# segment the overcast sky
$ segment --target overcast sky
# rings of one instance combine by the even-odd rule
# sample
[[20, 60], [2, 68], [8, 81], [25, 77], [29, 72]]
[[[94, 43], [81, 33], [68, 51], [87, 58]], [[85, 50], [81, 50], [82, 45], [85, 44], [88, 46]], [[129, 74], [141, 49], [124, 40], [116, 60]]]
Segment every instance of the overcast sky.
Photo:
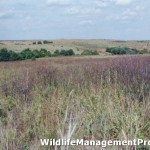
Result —
[[150, 40], [150, 0], [0, 0], [0, 40], [11, 40], [34, 39], [96, 39], [105, 39], [136, 40]]

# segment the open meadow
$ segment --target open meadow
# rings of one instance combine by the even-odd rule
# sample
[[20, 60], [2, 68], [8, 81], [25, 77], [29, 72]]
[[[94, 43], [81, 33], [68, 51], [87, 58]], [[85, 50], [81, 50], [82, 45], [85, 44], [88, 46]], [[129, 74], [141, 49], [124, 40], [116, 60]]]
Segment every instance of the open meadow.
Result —
[[[78, 39], [80, 40], [69, 39], [71, 40], [48, 40], [44, 45], [43, 41], [44, 42], [43, 40], [36, 40], [16, 41], [0, 41], [0, 49], [5, 48], [9, 49], [7, 50], [12, 50], [18, 52], [28, 48], [32, 50], [35, 50], [46, 49], [49, 51], [53, 52], [56, 50], [68, 49], [72, 49], [76, 54], [80, 54], [85, 50], [89, 49], [96, 50], [102, 55], [107, 55], [107, 53], [105, 53], [107, 47], [125, 47], [134, 48], [139, 50], [146, 49], [150, 50], [150, 42], [149, 40], [137, 41], [128, 41], [110, 40], [100, 40], [96, 39], [82, 40]], [[38, 44], [38, 42], [42, 42], [42, 43]]]
[[150, 0], [44, 0], [0, 0], [0, 150], [150, 150], [150, 8]]
[[[29, 60], [13, 62], [1, 62], [0, 65], [0, 149], [3, 150], [60, 150], [60, 147], [41, 146], [40, 142], [40, 138], [71, 139], [100, 140], [131, 140], [139, 138], [146, 140], [150, 140], [150, 59], [150, 55], [128, 55], [126, 56], [110, 56], [104, 57], [100, 56], [86, 57], [65, 57], [41, 59], [34, 61]], [[142, 145], [140, 146], [109, 147], [105, 149], [112, 150], [149, 150], [150, 148]], [[65, 147], [65, 149], [62, 145], [61, 149], [67, 150], [91, 150], [92, 148], [79, 146]], [[93, 149], [102, 149], [100, 147], [96, 148], [93, 147]]]

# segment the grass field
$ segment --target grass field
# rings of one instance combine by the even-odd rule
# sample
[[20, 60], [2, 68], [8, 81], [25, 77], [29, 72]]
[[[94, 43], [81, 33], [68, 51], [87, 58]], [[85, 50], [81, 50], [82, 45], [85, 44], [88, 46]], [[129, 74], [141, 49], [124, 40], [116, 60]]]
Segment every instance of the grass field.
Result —
[[[94, 140], [124, 140], [141, 138], [145, 140], [150, 140], [150, 59], [150, 55], [134, 56], [119, 56], [103, 57], [99, 56], [93, 57], [68, 57], [40, 59], [36, 61], [6, 62], [1, 62], [0, 65], [0, 150], [49, 150], [60, 149], [59, 147], [51, 147], [47, 146], [43, 147], [40, 144], [40, 138], [62, 138]], [[142, 146], [140, 147], [127, 147], [108, 147], [107, 150], [130, 150], [134, 149], [143, 150], [149, 150], [150, 148]], [[68, 148], [60, 147], [63, 149], [75, 150], [79, 149], [87, 150], [91, 150], [91, 147], [72, 146]], [[100, 147], [94, 149], [101, 149]]]
[[80, 54], [83, 50], [88, 49], [96, 50], [100, 52], [101, 55], [106, 55], [105, 51], [107, 47], [126, 47], [140, 49], [138, 50], [146, 49], [150, 50], [150, 41], [125, 41], [107, 40], [50, 40], [54, 42], [53, 43], [47, 44], [33, 44], [33, 42], [41, 41], [43, 40], [34, 40], [30, 41], [0, 41], [0, 49], [2, 48], [6, 48], [9, 50], [17, 51], [21, 51], [27, 48], [29, 48], [32, 50], [36, 49], [41, 50], [39, 49], [44, 48], [48, 50], [53, 52], [54, 51], [57, 49], [59, 50], [64, 49], [72, 49], [74, 50], [76, 54]]

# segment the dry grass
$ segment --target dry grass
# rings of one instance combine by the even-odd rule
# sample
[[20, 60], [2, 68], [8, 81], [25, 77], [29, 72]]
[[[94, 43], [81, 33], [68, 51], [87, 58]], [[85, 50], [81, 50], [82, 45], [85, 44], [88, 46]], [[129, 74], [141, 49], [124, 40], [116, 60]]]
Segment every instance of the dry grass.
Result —
[[1, 41], [0, 44], [0, 49], [3, 48], [7, 48], [8, 50], [21, 51], [27, 48], [29, 48], [32, 50], [36, 49], [41, 50], [39, 49], [44, 48], [48, 50], [53, 52], [54, 51], [57, 49], [59, 50], [64, 49], [72, 49], [74, 50], [76, 54], [80, 54], [83, 50], [87, 49], [98, 50], [96, 51], [102, 52], [103, 55], [106, 55], [105, 51], [106, 47], [124, 47], [135, 48], [141, 50], [145, 48], [150, 50], [150, 41], [122, 41], [104, 40], [53, 40], [53, 43], [49, 44], [38, 44], [34, 45], [33, 42], [35, 40], [30, 40], [32, 41]]
[[[149, 54], [144, 56], [131, 56], [100, 58], [57, 58], [34, 61], [14, 62], [0, 63], [0, 143], [0, 150], [43, 150], [54, 149], [54, 147], [41, 147], [39, 138], [72, 138], [102, 140], [104, 139], [111, 140], [117, 139], [122, 140], [140, 138], [147, 140], [150, 138], [150, 103], [149, 99], [150, 95], [150, 58]], [[69, 147], [68, 149], [80, 149], [82, 147]], [[93, 149], [91, 148], [85, 147], [84, 149]], [[117, 148], [110, 147], [110, 149], [117, 149]], [[121, 146], [118, 149], [123, 149]]]

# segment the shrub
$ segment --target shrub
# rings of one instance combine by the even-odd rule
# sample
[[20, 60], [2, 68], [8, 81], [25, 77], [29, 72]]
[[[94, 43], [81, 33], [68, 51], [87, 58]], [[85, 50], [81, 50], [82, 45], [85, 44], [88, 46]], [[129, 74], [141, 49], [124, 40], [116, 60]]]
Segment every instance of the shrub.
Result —
[[52, 55], [50, 51], [46, 51], [48, 50], [42, 48], [39, 52], [39, 50], [33, 50], [33, 51], [28, 48], [24, 50], [19, 53], [17, 53], [13, 51], [10, 50], [9, 52], [6, 48], [4, 48], [0, 50], [0, 61], [12, 61], [21, 60], [32, 59], [32, 60], [36, 58], [44, 57], [49, 56], [47, 57], [56, 56], [70, 56], [75, 55], [74, 51], [72, 49], [68, 50], [60, 50], [62, 51], [57, 50], [55, 51], [53, 55]]
[[24, 50], [20, 53], [22, 60], [29, 59], [31, 59], [34, 55], [34, 53], [28, 48]]
[[60, 56], [60, 51], [59, 50], [55, 50], [53, 56]]
[[48, 41], [44, 40], [43, 43], [44, 44], [50, 44], [54, 42], [52, 41]]
[[68, 50], [68, 55], [70, 56], [75, 55], [74, 51], [71, 49]]
[[96, 50], [92, 51], [94, 50], [85, 50], [80, 54], [83, 55], [99, 55], [99, 54]]
[[122, 47], [124, 48], [118, 47], [109, 47], [111, 48], [107, 48], [106, 51], [107, 52], [108, 52], [114, 55], [118, 55], [131, 54], [144, 54], [149, 53], [149, 51], [145, 49], [144, 50], [130, 49], [132, 48]]
[[47, 56], [49, 57], [53, 56], [52, 55], [50, 51], [47, 51]]
[[33, 50], [33, 54], [35, 58], [40, 58], [41, 57], [40, 52], [39, 50]]
[[33, 42], [34, 46], [36, 43], [37, 42]]
[[146, 49], [139, 51], [139, 54], [145, 54], [150, 53], [147, 49]]
[[61, 56], [67, 56], [68, 55], [67, 51], [63, 50], [61, 50], [60, 53]]
[[9, 51], [6, 49], [2, 50], [4, 49], [0, 50], [0, 59], [1, 57], [0, 61], [10, 61], [23, 60], [37, 58], [48, 56], [49, 57], [51, 56], [51, 52], [50, 52], [45, 49], [41, 49], [40, 51], [38, 50], [33, 50], [33, 51], [28, 48], [24, 50], [19, 53], [13, 52], [15, 51]]
[[9, 61], [14, 61], [21, 60], [21, 58], [19, 54], [13, 51], [9, 51], [10, 57], [9, 56]]
[[75, 55], [74, 51], [71, 49], [67, 50], [60, 50], [62, 51], [56, 50], [53, 55], [56, 56], [70, 56]]
[[42, 44], [42, 42], [40, 41], [36, 42], [39, 44]]
[[9, 61], [10, 57], [10, 55], [7, 49], [5, 48], [4, 48], [0, 50], [0, 61]]
[[47, 56], [47, 50], [42, 48], [40, 51], [40, 56], [43, 57]]

